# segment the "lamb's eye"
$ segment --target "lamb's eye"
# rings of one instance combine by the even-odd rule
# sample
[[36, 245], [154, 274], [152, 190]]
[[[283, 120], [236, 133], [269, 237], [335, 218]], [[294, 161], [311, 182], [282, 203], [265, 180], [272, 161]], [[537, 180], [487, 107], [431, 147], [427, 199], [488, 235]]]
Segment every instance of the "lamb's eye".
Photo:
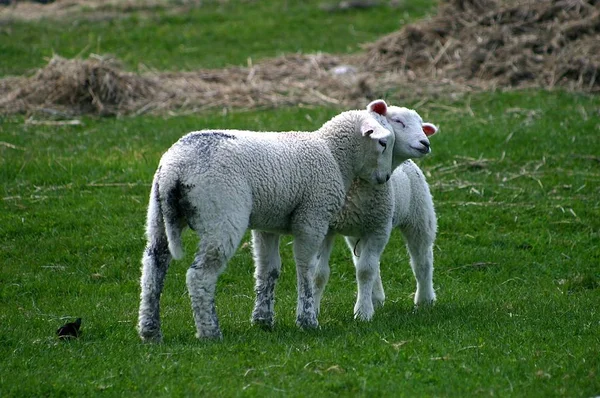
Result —
[[404, 123], [401, 119], [392, 119], [392, 121], [401, 125], [403, 129], [404, 128], [406, 127]]
[[382, 139], [384, 138], [380, 139], [378, 140], [380, 141], [378, 141], [380, 145], [384, 148], [384, 152], [387, 147], [387, 139]]

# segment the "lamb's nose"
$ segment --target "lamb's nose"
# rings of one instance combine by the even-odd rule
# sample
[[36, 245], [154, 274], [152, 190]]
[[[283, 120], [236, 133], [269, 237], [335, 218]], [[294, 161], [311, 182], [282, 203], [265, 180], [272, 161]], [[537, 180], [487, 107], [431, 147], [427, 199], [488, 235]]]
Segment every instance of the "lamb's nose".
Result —
[[421, 140], [420, 143], [428, 149], [430, 149], [430, 144], [429, 140], [425, 139]]
[[386, 176], [386, 182], [389, 181], [389, 180], [391, 177], [390, 173], [389, 175], [388, 173]]

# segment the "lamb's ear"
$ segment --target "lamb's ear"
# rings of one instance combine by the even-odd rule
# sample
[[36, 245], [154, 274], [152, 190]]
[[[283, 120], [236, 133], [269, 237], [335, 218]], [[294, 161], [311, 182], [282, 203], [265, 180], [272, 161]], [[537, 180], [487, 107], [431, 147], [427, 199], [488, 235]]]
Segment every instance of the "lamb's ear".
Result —
[[377, 99], [379, 100], [375, 100], [368, 104], [367, 109], [369, 111], [371, 111], [379, 114], [383, 116], [385, 116], [387, 112], [388, 107], [385, 101], [381, 99]]
[[361, 127], [361, 132], [362, 136], [370, 137], [373, 134], [377, 127], [377, 122], [374, 120], [372, 120], [367, 119], [362, 122]]
[[422, 129], [426, 136], [431, 136], [437, 133], [438, 129], [434, 124], [430, 123], [422, 123]]

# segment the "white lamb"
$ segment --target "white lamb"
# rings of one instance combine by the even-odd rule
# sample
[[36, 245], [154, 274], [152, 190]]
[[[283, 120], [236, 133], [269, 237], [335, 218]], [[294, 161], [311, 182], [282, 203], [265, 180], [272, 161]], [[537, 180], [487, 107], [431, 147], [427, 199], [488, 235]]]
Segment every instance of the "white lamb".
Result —
[[[351, 187], [344, 209], [338, 215], [334, 221], [334, 230], [346, 236], [346, 242], [352, 254], [356, 270], [358, 289], [358, 295], [354, 310], [355, 318], [362, 320], [370, 320], [374, 313], [374, 306], [383, 305], [385, 298], [379, 267], [379, 260], [382, 252], [389, 239], [391, 231], [390, 225], [399, 228], [403, 235], [411, 258], [410, 262], [417, 285], [414, 301], [415, 305], [431, 303], [436, 300], [433, 285], [433, 248], [437, 227], [437, 222], [432, 198], [429, 187], [423, 174], [416, 164], [394, 148], [393, 165], [394, 171], [389, 183], [380, 187], [369, 187], [358, 181]], [[430, 123], [424, 123], [416, 111], [401, 107], [390, 106], [385, 114], [393, 128], [398, 142], [403, 135], [430, 136], [437, 132], [437, 127]], [[315, 278], [315, 300], [318, 313], [322, 296], [330, 272], [328, 262], [333, 243], [333, 235], [329, 234], [320, 253], [320, 259]], [[425, 137], [422, 142], [425, 149], [419, 157], [424, 156], [430, 152], [429, 140]], [[372, 109], [380, 105], [378, 101], [373, 101], [366, 109]]]
[[[436, 235], [437, 223], [432, 198], [424, 174], [412, 160], [407, 160], [394, 171], [389, 182], [390, 191], [367, 190], [365, 186], [359, 183], [352, 187], [349, 193], [356, 200], [349, 200], [341, 214], [351, 218], [342, 220], [336, 227], [337, 232], [346, 235], [345, 239], [352, 254], [357, 273], [358, 295], [354, 310], [355, 318], [362, 320], [371, 320], [375, 307], [383, 305], [385, 298], [379, 267], [379, 259], [382, 251], [389, 239], [389, 235], [374, 234], [373, 229], [384, 226], [384, 220], [379, 217], [385, 214], [389, 217], [388, 203], [392, 203], [392, 227], [398, 228], [402, 233], [410, 255], [410, 263], [416, 282], [415, 305], [428, 304], [434, 302], [436, 298], [433, 286], [433, 246]], [[320, 252], [320, 259], [315, 277], [315, 302], [318, 314], [323, 293], [330, 272], [328, 262], [333, 243], [333, 236], [328, 235]], [[377, 194], [368, 199], [362, 193], [366, 191]], [[368, 213], [360, 211], [368, 202]], [[369, 296], [369, 286], [373, 287]], [[368, 271], [359, 272], [364, 269]]]
[[[354, 311], [356, 319], [370, 320], [374, 313], [374, 306], [382, 304], [385, 298], [379, 271], [379, 259], [389, 239], [392, 227], [399, 227], [404, 234], [411, 257], [411, 263], [417, 282], [416, 303], [433, 302], [435, 298], [432, 282], [433, 258], [432, 248], [436, 230], [436, 218], [428, 186], [423, 175], [416, 165], [408, 159], [422, 157], [430, 152], [430, 145], [427, 136], [437, 133], [437, 127], [430, 123], [424, 123], [417, 112], [404, 108], [390, 107], [382, 100], [372, 101], [366, 109], [386, 115], [394, 130], [396, 140], [393, 151], [393, 167], [396, 169], [389, 184], [372, 186], [358, 180], [354, 181], [347, 195], [343, 209], [332, 220], [329, 232], [319, 253], [319, 263], [315, 277], [315, 305], [318, 313], [323, 292], [329, 277], [329, 259], [336, 232], [345, 235], [348, 245], [353, 253], [358, 287], [358, 296]], [[279, 238], [277, 234], [253, 231], [253, 243], [255, 258], [256, 299], [252, 322], [271, 327], [274, 321], [274, 289], [281, 265], [279, 254]]]
[[247, 228], [294, 235], [294, 256], [296, 261], [298, 286], [297, 325], [306, 328], [318, 327], [312, 278], [316, 265], [316, 257], [326, 235], [332, 218], [342, 208], [346, 194], [352, 182], [357, 179], [369, 184], [383, 184], [391, 177], [392, 149], [395, 138], [381, 108], [376, 111], [349, 111], [336, 116], [314, 132], [263, 133], [227, 130], [193, 132], [181, 138], [162, 157], [154, 178], [149, 201], [146, 232], [148, 241], [142, 261], [141, 292], [138, 331], [144, 341], [161, 341], [159, 302], [170, 258], [182, 258], [181, 232], [187, 225], [201, 237], [194, 261], [187, 272], [186, 281], [191, 300], [198, 338], [221, 338], [215, 306], [215, 288], [218, 277], [237, 248]]

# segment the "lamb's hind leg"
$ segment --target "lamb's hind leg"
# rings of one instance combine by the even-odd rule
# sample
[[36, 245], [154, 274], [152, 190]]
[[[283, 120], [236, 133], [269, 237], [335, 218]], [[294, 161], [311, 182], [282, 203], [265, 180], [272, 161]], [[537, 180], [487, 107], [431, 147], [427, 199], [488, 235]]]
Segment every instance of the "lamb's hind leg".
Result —
[[435, 230], [430, 231], [426, 231], [410, 226], [401, 229], [406, 242], [410, 257], [410, 262], [412, 270], [416, 280], [416, 291], [414, 299], [415, 305], [428, 304], [433, 303], [436, 298], [432, 280], [433, 276], [433, 245], [435, 237]]
[[165, 234], [155, 239], [151, 239], [148, 243], [145, 249], [142, 261], [141, 292], [141, 299], [139, 311], [138, 332], [143, 341], [148, 342], [160, 342], [162, 338], [160, 323], [160, 298], [164, 283], [164, 279], [171, 259], [167, 240]]
[[314, 284], [315, 292], [314, 296], [315, 300], [315, 311], [318, 316], [320, 312], [320, 305], [325, 287], [329, 279], [330, 273], [329, 260], [335, 239], [335, 233], [331, 233], [326, 236], [317, 257], [317, 266], [314, 279]]
[[272, 328], [274, 324], [274, 289], [281, 270], [281, 260], [279, 250], [279, 240], [280, 236], [277, 234], [253, 230], [252, 233], [254, 258], [255, 264], [255, 292], [256, 296], [254, 308], [251, 319], [252, 323], [268, 328]]
[[241, 228], [218, 236], [204, 236], [201, 240], [194, 261], [187, 272], [186, 281], [191, 300], [192, 308], [197, 331], [196, 338], [221, 338], [222, 336], [218, 321], [215, 304], [215, 291], [218, 277], [225, 268], [228, 261], [233, 255], [239, 244], [245, 229]]

